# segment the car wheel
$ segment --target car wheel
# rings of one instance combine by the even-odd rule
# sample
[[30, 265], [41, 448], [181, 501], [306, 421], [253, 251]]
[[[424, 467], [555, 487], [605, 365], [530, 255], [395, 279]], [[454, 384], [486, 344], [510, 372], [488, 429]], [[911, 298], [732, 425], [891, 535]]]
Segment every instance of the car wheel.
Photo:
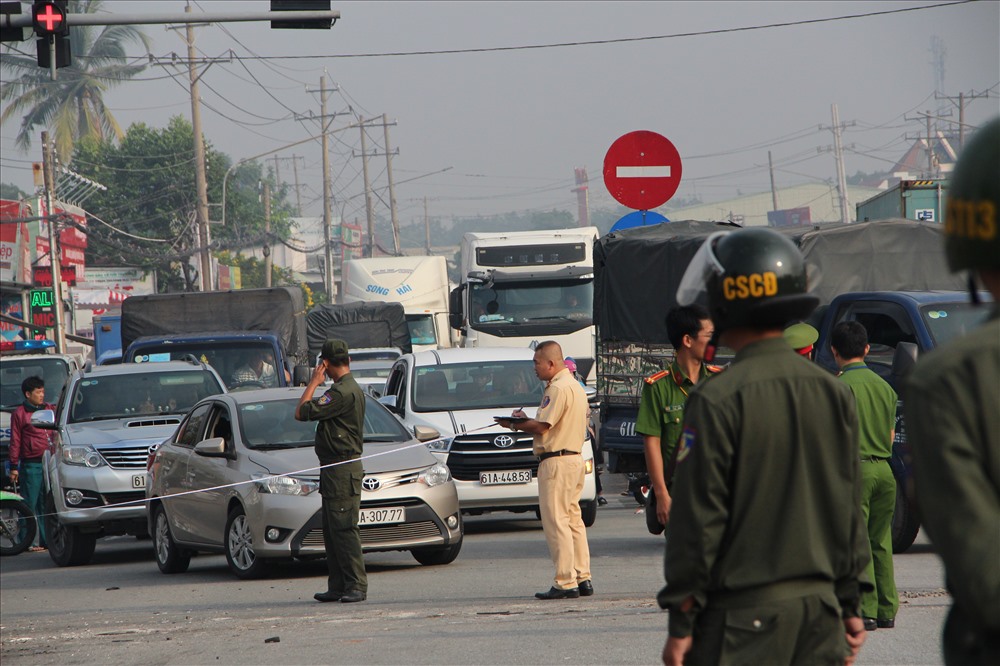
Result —
[[8, 500], [4, 499], [0, 505], [0, 555], [16, 555], [29, 548], [35, 537], [37, 529], [36, 519], [32, 511], [23, 500]]
[[49, 555], [55, 564], [62, 567], [83, 565], [89, 563], [94, 553], [97, 538], [96, 534], [82, 532], [79, 528], [62, 524], [58, 519], [53, 498], [50, 494], [46, 500], [46, 515], [44, 519], [45, 533]]
[[596, 500], [592, 501], [586, 501], [580, 502], [580, 507], [584, 526], [588, 528], [593, 526], [596, 520], [597, 514], [597, 508], [598, 506]]
[[165, 509], [160, 503], [154, 507], [154, 530], [152, 535], [156, 560], [160, 571], [165, 574], [183, 573], [188, 569], [192, 554], [189, 550], [179, 547], [173, 539]]
[[438, 548], [423, 548], [413, 549], [411, 553], [416, 561], [421, 565], [430, 566], [445, 565], [454, 561], [457, 557], [461, 549], [463, 539], [460, 537], [458, 541], [449, 546]]
[[907, 499], [904, 483], [897, 479], [895, 508], [891, 526], [892, 546], [893, 553], [903, 553], [914, 543], [919, 529], [919, 520], [917, 516], [916, 507]]
[[225, 530], [225, 553], [230, 568], [236, 576], [242, 579], [250, 579], [262, 576], [266, 567], [265, 561], [257, 556], [254, 546], [251, 527], [243, 508], [238, 506], [231, 510], [228, 517]]

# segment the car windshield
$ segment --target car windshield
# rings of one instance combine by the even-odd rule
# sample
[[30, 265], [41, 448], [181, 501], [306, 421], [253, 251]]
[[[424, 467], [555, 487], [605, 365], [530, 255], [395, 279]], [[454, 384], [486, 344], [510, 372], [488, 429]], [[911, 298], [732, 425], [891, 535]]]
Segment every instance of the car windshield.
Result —
[[5, 360], [0, 365], [0, 402], [3, 410], [10, 411], [22, 404], [25, 398], [21, 390], [21, 383], [30, 376], [41, 377], [45, 387], [45, 402], [51, 404], [56, 403], [69, 375], [69, 367], [64, 359], [39, 355], [37, 357]]
[[591, 322], [593, 314], [593, 281], [570, 281], [497, 283], [493, 285], [479, 284], [472, 285], [471, 303], [472, 311], [471, 322], [478, 328], [507, 323], [522, 324], [541, 321], [554, 321]]
[[70, 402], [69, 423], [74, 423], [131, 417], [136, 415], [179, 414], [185, 413], [197, 402], [203, 398], [223, 391], [215, 376], [210, 372], [198, 369], [164, 372], [158, 372], [152, 367], [148, 373], [106, 374], [84, 378], [77, 383]]
[[[245, 446], [252, 449], [269, 448], [311, 447], [315, 444], [316, 421], [297, 421], [294, 416], [298, 400], [297, 396], [265, 401], [247, 402], [239, 406], [239, 418]], [[411, 438], [409, 434], [392, 414], [374, 400], [368, 397], [366, 404], [363, 432], [365, 442], [404, 442]]]
[[920, 313], [937, 347], [955, 338], [966, 334], [980, 325], [988, 318], [993, 308], [989, 305], [982, 305], [976, 306], [969, 302], [958, 302], [954, 303], [940, 303], [921, 306]]
[[495, 361], [422, 367], [417, 368], [415, 373], [413, 406], [415, 410], [425, 412], [496, 408], [516, 408], [539, 404], [543, 391], [543, 384], [535, 377], [533, 361], [528, 360], [512, 361]]
[[154, 346], [143, 345], [137, 348], [134, 360], [138, 362], [159, 362], [175, 360], [183, 360], [189, 355], [212, 366], [219, 374], [229, 389], [239, 386], [249, 386], [270, 388], [279, 386], [277, 371], [284, 372], [279, 367], [276, 371], [274, 354], [271, 346], [265, 343], [242, 343], [210, 341], [206, 342], [161, 344]]

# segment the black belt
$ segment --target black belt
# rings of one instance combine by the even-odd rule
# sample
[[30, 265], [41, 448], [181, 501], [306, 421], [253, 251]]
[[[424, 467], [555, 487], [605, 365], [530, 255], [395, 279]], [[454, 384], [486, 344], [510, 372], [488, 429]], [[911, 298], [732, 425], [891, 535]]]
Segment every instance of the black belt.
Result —
[[891, 459], [887, 457], [868, 456], [859, 458], [861, 462], [871, 462], [888, 461]]
[[22, 458], [21, 461], [23, 463], [41, 463], [45, 460], [44, 459], [43, 457], [37, 457], [33, 458]]
[[565, 456], [570, 455], [579, 455], [580, 452], [571, 451], [567, 450], [560, 450], [558, 451], [543, 453], [538, 456], [539, 461], [543, 461], [549, 458]]

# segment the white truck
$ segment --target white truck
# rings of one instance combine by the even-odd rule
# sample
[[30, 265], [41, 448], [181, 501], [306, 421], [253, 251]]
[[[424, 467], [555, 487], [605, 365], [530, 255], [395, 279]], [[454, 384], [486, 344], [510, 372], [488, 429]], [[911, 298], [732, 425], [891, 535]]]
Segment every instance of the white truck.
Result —
[[414, 256], [410, 257], [387, 257], [346, 260], [343, 265], [343, 303], [379, 301], [398, 302], [403, 306], [413, 352], [452, 346], [448, 321], [448, 280], [446, 259], [442, 256]]
[[565, 355], [575, 358], [580, 374], [592, 385], [595, 378], [595, 329], [593, 319], [594, 276], [593, 247], [599, 234], [596, 226], [571, 229], [497, 233], [471, 232], [464, 235], [461, 247], [461, 284], [450, 293], [450, 324], [460, 332], [459, 347], [530, 346], [549, 339], [559, 342]]

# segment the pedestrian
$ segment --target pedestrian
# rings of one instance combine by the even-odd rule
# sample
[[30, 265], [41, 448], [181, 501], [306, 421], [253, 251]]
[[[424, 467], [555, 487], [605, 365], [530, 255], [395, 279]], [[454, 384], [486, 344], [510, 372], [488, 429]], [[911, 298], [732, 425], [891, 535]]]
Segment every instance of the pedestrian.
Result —
[[863, 594], [861, 600], [862, 617], [867, 631], [883, 628], [893, 628], [899, 601], [894, 578], [891, 529], [896, 497], [896, 483], [890, 463], [895, 432], [897, 395], [890, 385], [867, 366], [864, 360], [870, 348], [865, 327], [857, 321], [842, 321], [832, 329], [831, 344], [834, 359], [840, 369], [840, 378], [850, 387], [855, 399], [859, 425], [859, 458], [861, 462], [862, 490], [861, 508], [866, 524], [871, 556], [866, 575], [875, 585], [874, 591]]
[[[317, 421], [315, 450], [322, 467], [320, 481], [324, 541], [328, 570], [328, 590], [314, 594], [316, 600], [322, 602], [361, 602], [367, 598], [367, 579], [360, 540], [359, 521], [361, 488], [364, 472], [360, 458], [363, 452], [363, 428], [365, 412], [365, 396], [350, 372], [348, 344], [341, 339], [327, 339], [322, 347], [319, 362], [297, 405], [294, 418], [301, 421]], [[334, 383], [317, 399], [313, 399], [314, 393], [328, 376]]]
[[714, 328], [708, 311], [701, 304], [671, 308], [665, 320], [668, 338], [674, 350], [674, 359], [667, 368], [646, 378], [644, 382], [635, 429], [643, 438], [646, 467], [650, 480], [650, 491], [646, 506], [647, 524], [654, 533], [661, 533], [668, 520], [671, 503], [669, 469], [673, 454], [680, 437], [685, 405], [690, 391], [703, 379], [720, 371], [719, 367], [704, 363], [707, 347], [714, 333]]
[[[37, 517], [44, 515], [44, 453], [54, 451], [48, 432], [30, 424], [31, 414], [44, 409], [54, 409], [53, 405], [45, 403], [44, 379], [35, 375], [24, 379], [20, 387], [25, 400], [11, 414], [10, 423], [11, 435], [9, 451], [10, 479], [15, 485], [21, 482], [21, 492], [25, 501]], [[29, 546], [29, 552], [45, 552], [47, 548], [44, 520], [37, 520], [38, 545]]]
[[707, 293], [708, 309], [721, 344], [737, 353], [726, 371], [704, 380], [687, 400], [675, 475], [664, 566], [666, 584], [658, 596], [660, 606], [669, 610], [669, 634], [661, 656], [665, 664], [851, 663], [866, 636], [858, 605], [868, 554], [860, 508], [861, 489], [854, 399], [846, 385], [813, 364], [803, 362], [781, 335], [786, 322], [806, 318], [818, 301], [807, 293], [806, 267], [798, 249], [788, 238], [768, 228], [749, 228], [711, 235], [692, 259], [676, 296], [683, 306]]
[[799, 322], [786, 327], [783, 332], [783, 335], [791, 347], [799, 354], [810, 360], [814, 359], [814, 345], [819, 336], [818, 330], [809, 324], [803, 322]]
[[944, 230], [946, 258], [952, 271], [969, 271], [973, 300], [977, 302], [974, 280], [979, 279], [993, 297], [992, 314], [983, 325], [922, 358], [904, 387], [904, 417], [912, 452], [916, 497], [921, 509], [922, 523], [942, 560], [953, 603], [943, 631], [943, 651], [945, 664], [1000, 664], [1000, 436], [1000, 282], [1000, 116], [976, 133], [958, 159], [949, 188]]
[[536, 346], [533, 359], [536, 375], [547, 384], [535, 419], [528, 419], [522, 410], [514, 410], [512, 419], [498, 418], [498, 423], [513, 430], [519, 430], [533, 434], [533, 451], [540, 461], [537, 473], [540, 511], [543, 529], [556, 571], [553, 586], [547, 591], [534, 594], [537, 599], [563, 599], [594, 595], [591, 577], [589, 546], [578, 500], [584, 485], [585, 471], [581, 453], [587, 427], [588, 403], [583, 389], [565, 366], [560, 345], [554, 341], [545, 341]]

